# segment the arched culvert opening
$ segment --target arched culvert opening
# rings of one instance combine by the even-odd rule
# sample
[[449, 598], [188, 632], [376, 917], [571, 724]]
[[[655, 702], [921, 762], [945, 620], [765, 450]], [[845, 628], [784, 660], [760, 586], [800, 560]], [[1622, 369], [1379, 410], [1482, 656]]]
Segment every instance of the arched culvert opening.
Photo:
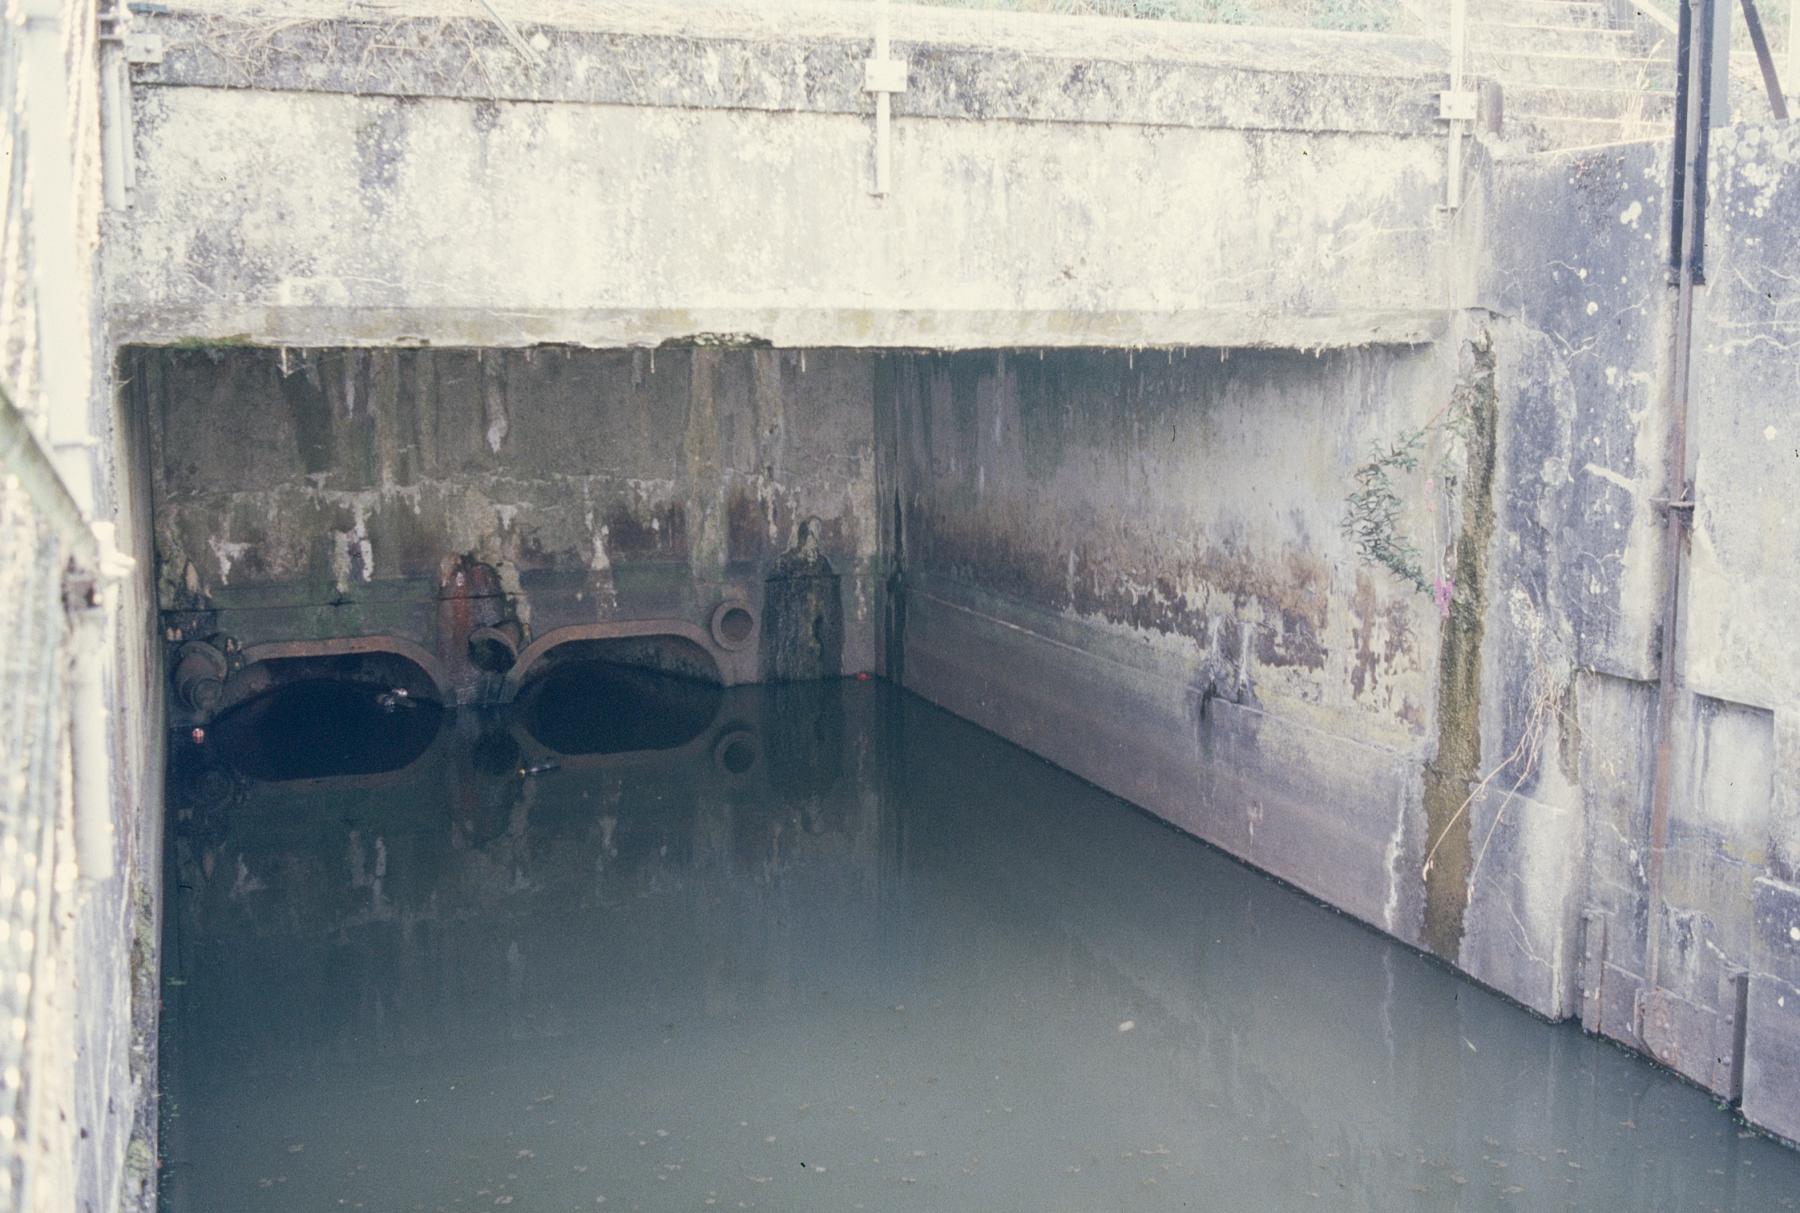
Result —
[[275, 658], [254, 663], [235, 676], [226, 691], [229, 704], [203, 731], [213, 759], [249, 780], [271, 782], [385, 774], [408, 767], [425, 753], [439, 732], [445, 714], [432, 679], [418, 664], [393, 652], [355, 652], [320, 656]]
[[554, 647], [534, 664], [514, 703], [515, 717], [535, 743], [562, 755], [583, 756], [675, 749], [694, 740], [709, 728], [720, 711], [723, 693], [717, 665], [703, 647], [683, 637], [663, 635], [571, 641]]

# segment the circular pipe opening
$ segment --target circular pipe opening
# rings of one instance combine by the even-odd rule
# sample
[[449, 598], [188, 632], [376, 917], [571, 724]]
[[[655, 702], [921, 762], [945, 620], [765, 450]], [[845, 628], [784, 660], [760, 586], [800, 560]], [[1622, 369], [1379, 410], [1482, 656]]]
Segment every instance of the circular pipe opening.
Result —
[[732, 776], [740, 776], [750, 771], [756, 764], [757, 750], [753, 734], [747, 730], [735, 730], [719, 737], [714, 745], [713, 756], [715, 763], [723, 770]]
[[736, 601], [725, 601], [715, 608], [711, 619], [710, 630], [714, 640], [722, 648], [728, 651], [741, 650], [751, 641], [755, 634], [757, 623], [755, 615], [747, 605]]
[[177, 695], [183, 705], [195, 713], [204, 714], [211, 712], [220, 703], [228, 671], [226, 656], [210, 643], [190, 641], [179, 650], [173, 677]]
[[519, 631], [517, 623], [509, 623], [479, 627], [469, 634], [467, 649], [470, 662], [477, 668], [489, 674], [506, 674], [517, 662], [519, 646]]

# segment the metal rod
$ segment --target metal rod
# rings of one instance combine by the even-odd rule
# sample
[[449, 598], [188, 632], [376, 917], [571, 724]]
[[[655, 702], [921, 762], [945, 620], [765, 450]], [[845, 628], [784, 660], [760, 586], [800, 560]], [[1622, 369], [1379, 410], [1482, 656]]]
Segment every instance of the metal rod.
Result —
[[1789, 116], [1785, 98], [1782, 92], [1772, 54], [1754, 0], [1740, 0], [1750, 40], [1757, 59], [1774, 118], [1785, 122]]
[[112, 743], [108, 702], [108, 657], [111, 614], [102, 589], [96, 585], [89, 600], [71, 609], [70, 749], [72, 770], [72, 801], [77, 867], [80, 876], [91, 881], [106, 881], [115, 874], [117, 845], [112, 802]]
[[[891, 94], [884, 89], [876, 93], [876, 172], [875, 195], [884, 196], [890, 192], [891, 175], [890, 114]], [[890, 46], [889, 15], [887, 0], [877, 0], [877, 17], [873, 60], [884, 65], [889, 58]]]
[[[1449, 90], [1451, 94], [1461, 94], [1463, 86], [1467, 39], [1467, 0], [1451, 0], [1449, 48], [1450, 53]], [[1463, 121], [1459, 119], [1451, 119], [1449, 125], [1446, 194], [1446, 208], [1452, 210], [1459, 208], [1462, 198]]]
[[[1677, 65], [1684, 81], [1678, 117], [1684, 139], [1680, 183], [1681, 226], [1678, 233], [1677, 292], [1671, 371], [1667, 396], [1670, 425], [1666, 492], [1665, 587], [1662, 611], [1649, 850], [1646, 867], [1647, 903], [1644, 995], [1654, 995], [1659, 983], [1663, 883], [1672, 793], [1673, 734], [1679, 687], [1678, 649], [1683, 556], [1687, 545], [1688, 510], [1674, 506], [1688, 501], [1688, 438], [1694, 290], [1705, 218], [1702, 180], [1707, 146], [1703, 79], [1711, 42], [1714, 0], [1685, 0], [1686, 58]], [[1640, 999], [1638, 1031], [1641, 1037], [1644, 1000]]]

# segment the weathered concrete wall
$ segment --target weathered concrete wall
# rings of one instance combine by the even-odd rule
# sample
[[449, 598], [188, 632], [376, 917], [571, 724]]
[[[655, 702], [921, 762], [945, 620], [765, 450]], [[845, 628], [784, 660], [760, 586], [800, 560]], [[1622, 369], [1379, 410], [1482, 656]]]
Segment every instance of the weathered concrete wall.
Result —
[[1661, 519], [1649, 502], [1660, 490], [1666, 422], [1660, 406], [1667, 341], [1666, 149], [1642, 146], [1500, 162], [1485, 171], [1475, 203], [1483, 246], [1493, 251], [1470, 289], [1494, 336], [1500, 437], [1495, 489], [1496, 528], [1487, 552], [1489, 590], [1470, 782], [1483, 781], [1469, 809], [1470, 834], [1480, 855], [1460, 961], [1471, 973], [1550, 1015], [1571, 1015], [1578, 1007], [1582, 909], [1597, 898], [1610, 904], [1631, 878], [1614, 863], [1636, 864], [1646, 837], [1625, 805], [1600, 810], [1595, 799], [1647, 787], [1647, 769], [1619, 764], [1618, 737], [1600, 724], [1616, 697], [1638, 695], [1655, 673], [1655, 628], [1661, 585]]
[[[1427, 349], [1325, 354], [1193, 351], [1187, 356], [1106, 351], [918, 356], [897, 363], [892, 380], [903, 641], [895, 648], [906, 685], [1410, 942], [1427, 940], [1421, 771], [1435, 739], [1437, 654], [1446, 634], [1431, 596], [1357, 561], [1341, 529], [1356, 469], [1368, 450], [1425, 424], [1450, 403], [1457, 359]], [[1433, 553], [1455, 537], [1454, 498], [1431, 489], [1410, 501], [1404, 521]]]
[[1433, 118], [1440, 53], [1422, 39], [1072, 21], [901, 7], [894, 16], [895, 52], [910, 62], [909, 88], [894, 99], [892, 194], [873, 197], [874, 101], [860, 86], [873, 28], [866, 5], [748, 9], [696, 4], [510, 5], [542, 63], [529, 67], [475, 3], [374, 18], [322, 4], [276, 4], [255, 12], [201, 1], [147, 21], [167, 42], [162, 64], [138, 69], [138, 200], [109, 230], [113, 314], [121, 339], [151, 343], [247, 338], [263, 343], [632, 346], [727, 332], [790, 346], [1340, 345], [1427, 337], [1443, 322], [1442, 142]]
[[[1653, 898], [1647, 861], [1668, 424], [1667, 147], [1648, 144], [1489, 163], [1478, 151], [1464, 212], [1441, 218], [1442, 142], [1430, 118], [1437, 51], [1415, 42], [903, 11], [894, 19], [910, 87], [895, 99], [895, 192], [871, 197], [872, 102], [860, 89], [866, 10], [607, 4], [569, 12], [512, 4], [542, 64], [528, 67], [473, 3], [421, 16], [355, 16], [323, 1], [240, 15], [208, 0], [155, 18], [167, 55], [140, 73], [138, 208], [110, 228], [112, 313], [122, 340], [327, 348], [138, 354], [133, 389], [156, 424], [162, 604], [176, 624], [269, 639], [385, 633], [440, 639], [439, 592], [459, 555], [498, 569], [498, 599], [528, 608], [530, 627], [653, 616], [701, 623], [711, 603], [813, 562], [802, 521], [843, 579], [844, 670], [880, 665], [908, 685], [1520, 999], [1658, 1056], [1792, 1140], [1800, 1136], [1800, 848], [1790, 587], [1789, 422], [1774, 405], [1792, 392], [1793, 137], [1747, 129], [1717, 146], [1711, 285], [1702, 292], [1696, 369], [1697, 529], [1686, 580], [1673, 813], [1664, 883]], [[704, 337], [838, 352], [693, 348]]]
[[1664, 968], [1704, 992], [1725, 989], [1724, 971], [1747, 969], [1741, 1081], [1746, 1115], [1800, 1142], [1800, 644], [1793, 627], [1800, 512], [1793, 490], [1800, 453], [1794, 410], [1800, 365], [1796, 334], [1800, 256], [1790, 235], [1800, 214], [1800, 136], [1791, 126], [1737, 127], [1714, 144], [1705, 296], [1696, 318], [1692, 427], [1695, 513], [1680, 648], [1692, 725], [1671, 837], [1680, 861], [1672, 860]]
[[[1083, 353], [922, 355], [897, 362], [883, 389], [894, 415], [878, 427], [896, 451], [881, 500], [893, 513], [889, 662], [908, 685], [1459, 967], [1552, 1018], [1572, 1015], [1742, 1104], [1751, 1121], [1793, 1139], [1800, 1039], [1792, 1028], [1800, 905], [1793, 882], [1796, 832], [1784, 763], [1787, 502], [1767, 491], [1792, 453], [1781, 414], [1755, 405], [1791, 393], [1795, 372], [1781, 283], [1796, 274], [1774, 247], [1792, 154], [1787, 139], [1747, 132], [1723, 144], [1696, 375], [1699, 519], [1686, 605], [1668, 864], [1653, 899], [1648, 856], [1660, 607], [1671, 294], [1666, 283], [1668, 148], [1649, 144], [1479, 165], [1462, 236], [1478, 247], [1452, 342], [1333, 355]], [[1384, 557], [1342, 530], [1383, 451], [1396, 517]], [[1663, 923], [1653, 991], [1645, 950], [1651, 914]]]
[[[153, 643], [147, 504], [131, 422], [113, 412], [102, 276], [95, 255], [103, 209], [102, 53], [97, 5], [83, 0], [9, 7], [0, 37], [0, 73], [8, 106], [0, 131], [0, 338], [0, 409], [16, 410], [54, 459], [68, 497], [97, 520], [115, 523], [118, 547], [139, 560], [134, 571], [105, 585], [106, 623], [93, 635], [77, 635], [62, 608], [63, 566], [75, 548], [66, 533], [51, 567], [30, 561], [0, 569], [0, 597], [22, 613], [48, 589], [57, 610], [48, 632], [10, 635], [6, 694], [11, 704], [0, 817], [8, 1027], [5, 1073], [0, 1079], [4, 1142], [0, 1147], [0, 1206], [19, 1209], [101, 1211], [149, 1206], [155, 1173], [155, 1032], [161, 841], [159, 646]], [[100, 782], [98, 802], [112, 808], [113, 875], [102, 880], [79, 864], [73, 809], [70, 661], [78, 645], [102, 646], [103, 695], [114, 735], [108, 752], [78, 776]], [[12, 535], [49, 534], [54, 514], [45, 508], [46, 486], [11, 478], [7, 494]], [[49, 782], [49, 804], [31, 803], [29, 790]], [[49, 737], [53, 753], [34, 746], [33, 735]], [[46, 669], [53, 680], [34, 683], [32, 673]]]
[[[165, 621], [188, 638], [220, 636], [240, 645], [390, 635], [421, 644], [444, 664], [439, 674], [465, 699], [483, 695], [463, 652], [470, 612], [444, 610], [446, 598], [503, 598], [498, 616], [520, 621], [526, 644], [561, 629], [629, 621], [682, 621], [713, 654], [727, 683], [800, 675], [780, 642], [783, 583], [811, 519], [841, 621], [829, 676], [873, 667], [878, 600], [873, 420], [874, 356], [858, 352], [689, 349], [649, 351], [136, 350], [126, 360], [154, 438], [158, 588]], [[768, 641], [721, 647], [708, 625], [725, 600], [748, 604]], [[496, 584], [465, 596], [452, 590], [458, 576], [477, 576], [475, 565], [494, 570]], [[810, 616], [789, 648], [812, 642]]]
[[[1501, 393], [1517, 422], [1519, 467], [1506, 476], [1526, 527], [1503, 565], [1525, 592], [1489, 662], [1528, 693], [1508, 696], [1507, 716], [1535, 710], [1528, 683], [1538, 662], [1567, 680], [1542, 744], [1554, 748], [1503, 812], [1482, 802], [1475, 827], [1496, 829], [1494, 877], [1476, 890], [1517, 917], [1514, 938], [1463, 955], [1470, 971], [1505, 988], [1525, 957], [1544, 956], [1526, 911], [1544, 912], [1546, 870], [1570, 869], [1556, 896], [1558, 958], [1577, 937], [1583, 1025], [1645, 1051], [1741, 1107], [1752, 1123], [1800, 1140], [1799, 891], [1795, 890], [1796, 826], [1781, 723], [1792, 702], [1784, 609], [1795, 531], [1781, 482], [1795, 455], [1785, 436], [1795, 371], [1782, 285], [1797, 272], [1781, 233], [1794, 219], [1793, 140], [1780, 132], [1744, 127], [1715, 142], [1705, 285], [1698, 291], [1689, 452], [1698, 451], [1694, 536], [1684, 559], [1670, 823], [1661, 888], [1653, 888], [1650, 827], [1661, 609], [1668, 578], [1662, 555], [1669, 414], [1668, 147], [1652, 145], [1577, 153], [1496, 168], [1487, 197], [1492, 246], [1507, 250], [1481, 289], [1484, 304], [1509, 315], [1514, 368]], [[1503, 723], [1482, 734], [1486, 754], [1507, 754], [1521, 730]], [[1586, 846], [1553, 863], [1571, 815]], [[1647, 956], [1652, 917], [1658, 921], [1658, 956]], [[1578, 900], [1582, 929], [1569, 926]]]

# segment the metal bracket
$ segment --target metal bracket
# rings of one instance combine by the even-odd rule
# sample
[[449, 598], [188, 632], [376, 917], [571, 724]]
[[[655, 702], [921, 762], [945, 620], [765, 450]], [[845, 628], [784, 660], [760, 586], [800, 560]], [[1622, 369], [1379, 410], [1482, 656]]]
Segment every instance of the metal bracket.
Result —
[[1473, 91], [1442, 91], [1438, 94], [1440, 107], [1438, 116], [1440, 120], [1473, 122], [1478, 116], [1478, 94]]
[[125, 35], [123, 42], [126, 61], [133, 65], [162, 63], [164, 58], [164, 40], [161, 35], [141, 32], [132, 32]]
[[887, 0], [877, 0], [875, 37], [872, 56], [865, 62], [864, 91], [874, 93], [876, 106], [875, 178], [872, 193], [879, 197], [889, 194], [891, 176], [891, 148], [890, 127], [892, 94], [906, 91], [908, 70], [906, 61], [890, 57], [889, 18]]
[[875, 93], [894, 93], [906, 91], [908, 82], [908, 63], [903, 60], [890, 58], [881, 60], [871, 59], [864, 62], [865, 74], [864, 91]]

